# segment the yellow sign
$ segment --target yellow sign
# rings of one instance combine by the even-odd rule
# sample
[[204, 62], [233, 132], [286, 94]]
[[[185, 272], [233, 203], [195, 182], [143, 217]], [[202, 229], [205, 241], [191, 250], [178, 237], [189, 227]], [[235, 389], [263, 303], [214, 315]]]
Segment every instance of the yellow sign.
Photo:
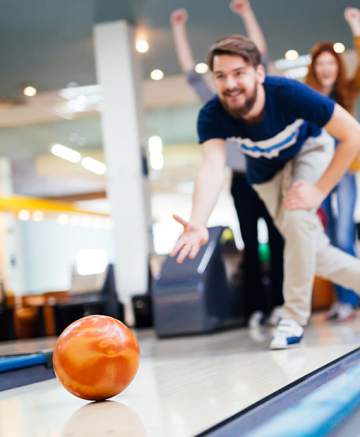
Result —
[[101, 217], [108, 217], [110, 214], [105, 213], [82, 209], [75, 206], [71, 203], [60, 202], [39, 198], [26, 197], [22, 196], [13, 196], [9, 197], [0, 197], [0, 213], [17, 213], [22, 210], [35, 211], [41, 211], [45, 213], [58, 213], [79, 214], [96, 216]]

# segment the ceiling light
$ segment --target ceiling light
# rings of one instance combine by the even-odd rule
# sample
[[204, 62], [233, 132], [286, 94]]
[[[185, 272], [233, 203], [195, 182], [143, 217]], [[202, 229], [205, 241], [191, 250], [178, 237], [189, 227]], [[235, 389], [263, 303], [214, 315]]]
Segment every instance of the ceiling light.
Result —
[[309, 65], [311, 62], [311, 57], [308, 53], [307, 55], [302, 55], [300, 56], [295, 60], [280, 59], [275, 61], [275, 67], [281, 70], [285, 70], [291, 68], [305, 66]]
[[62, 105], [60, 105], [58, 110], [64, 118], [69, 118], [68, 115], [69, 114], [88, 111], [99, 110], [102, 100], [102, 94], [101, 87], [98, 85], [80, 86], [69, 87], [59, 90], [58, 94], [67, 101]]
[[78, 152], [72, 149], [60, 144], [53, 144], [51, 148], [51, 153], [56, 156], [63, 159], [73, 163], [77, 163], [80, 162], [81, 158], [81, 154]]
[[299, 56], [298, 52], [295, 50], [291, 50], [293, 49], [289, 50], [285, 53], [284, 57], [286, 58], [284, 59], [291, 60], [296, 60]]
[[103, 163], [93, 158], [87, 157], [86, 157], [81, 160], [81, 165], [86, 169], [96, 174], [101, 175], [105, 174], [106, 170], [106, 165]]
[[305, 77], [307, 75], [308, 71], [308, 67], [304, 66], [305, 67], [298, 67], [289, 69], [285, 72], [285, 76], [289, 78], [296, 79], [301, 79]]
[[150, 154], [159, 153], [161, 153], [163, 145], [162, 138], [159, 136], [154, 135], [154, 136], [149, 137], [148, 142], [148, 146]]
[[144, 39], [140, 39], [136, 41], [136, 48], [137, 52], [142, 53], [146, 53], [149, 49], [149, 43]]
[[98, 85], [76, 86], [76, 84], [71, 84], [74, 86], [69, 86], [60, 90], [58, 92], [60, 96], [67, 100], [71, 100], [76, 98], [80, 96], [93, 97], [99, 98], [100, 100], [102, 91], [101, 92], [101, 87], [102, 86]]
[[30, 219], [30, 213], [29, 211], [24, 209], [25, 210], [20, 210], [18, 214], [18, 219], [24, 221], [26, 221]]
[[148, 139], [149, 159], [150, 167], [155, 170], [159, 170], [163, 168], [164, 164], [164, 159], [162, 149], [163, 151], [163, 145], [162, 138], [159, 136], [152, 136]]
[[151, 79], [157, 81], [163, 79], [164, 75], [163, 71], [159, 69], [154, 69], [150, 74]]
[[208, 72], [208, 65], [205, 63], [197, 63], [195, 67], [195, 71], [200, 74], [204, 74]]
[[333, 44], [333, 48], [336, 53], [343, 53], [345, 50], [345, 45], [343, 43], [339, 42]]
[[26, 86], [23, 90], [24, 95], [28, 97], [32, 97], [36, 95], [37, 93], [37, 89], [35, 87], [31, 86]]

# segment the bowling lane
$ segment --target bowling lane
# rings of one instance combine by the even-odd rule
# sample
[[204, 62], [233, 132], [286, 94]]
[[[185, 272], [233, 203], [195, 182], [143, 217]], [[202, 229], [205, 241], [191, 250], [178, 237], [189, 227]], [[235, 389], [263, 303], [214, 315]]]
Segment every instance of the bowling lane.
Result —
[[45, 350], [52, 349], [56, 341], [56, 337], [47, 337], [49, 338], [31, 339], [24, 340], [18, 341], [9, 341], [0, 343], [0, 355], [22, 354], [33, 353], [39, 352], [41, 350]]
[[284, 351], [269, 351], [265, 349], [270, 333], [266, 331], [235, 330], [214, 335], [162, 340], [157, 340], [151, 331], [138, 333], [142, 352], [142, 361], [138, 375], [126, 391], [108, 402], [92, 404], [74, 397], [65, 391], [55, 379], [0, 393], [0, 435], [16, 437], [28, 437], [133, 436], [180, 437], [196, 435], [294, 381], [360, 346], [360, 320], [340, 325], [324, 323], [321, 315], [314, 318], [307, 331], [304, 343], [300, 348]]

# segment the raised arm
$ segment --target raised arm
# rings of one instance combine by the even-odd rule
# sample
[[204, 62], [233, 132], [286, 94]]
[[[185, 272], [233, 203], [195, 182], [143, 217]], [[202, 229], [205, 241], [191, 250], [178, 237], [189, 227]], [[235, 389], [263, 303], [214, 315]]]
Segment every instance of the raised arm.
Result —
[[172, 29], [176, 51], [180, 66], [184, 73], [186, 73], [193, 70], [195, 65], [191, 47], [189, 42], [187, 33], [186, 24], [188, 19], [188, 15], [186, 9], [178, 9], [173, 11], [170, 17], [170, 21]]
[[176, 51], [179, 63], [189, 85], [190, 85], [203, 103], [213, 98], [213, 94], [202, 74], [195, 72], [195, 63], [187, 34], [186, 25], [188, 17], [187, 11], [184, 9], [178, 9], [173, 12], [170, 17]]
[[353, 77], [350, 82], [356, 92], [360, 92], [360, 9], [355, 8], [351, 7], [347, 7], [344, 13], [344, 17], [348, 24], [351, 30], [353, 36], [354, 42], [354, 47], [356, 52], [357, 58], [357, 66]]
[[254, 41], [260, 52], [263, 55], [267, 54], [268, 50], [266, 40], [262, 30], [258, 22], [254, 12], [248, 0], [232, 0], [230, 3], [230, 8], [233, 12], [241, 17], [244, 23], [247, 34], [248, 37]]
[[191, 216], [188, 222], [175, 214], [173, 218], [183, 226], [183, 232], [170, 255], [177, 256], [177, 262], [182, 263], [186, 257], [193, 258], [197, 255], [200, 247], [208, 241], [207, 223], [208, 219], [215, 205], [224, 181], [225, 169], [225, 148], [224, 141], [219, 139], [212, 139], [202, 144], [202, 163], [197, 176], [193, 195]]

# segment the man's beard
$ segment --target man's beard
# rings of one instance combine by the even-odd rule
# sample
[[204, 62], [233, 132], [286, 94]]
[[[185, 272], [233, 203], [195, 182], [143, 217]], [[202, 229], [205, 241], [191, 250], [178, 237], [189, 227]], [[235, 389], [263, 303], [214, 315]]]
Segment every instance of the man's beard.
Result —
[[240, 119], [244, 118], [251, 110], [254, 106], [257, 99], [257, 86], [255, 86], [254, 90], [251, 96], [246, 99], [244, 103], [241, 107], [230, 107], [227, 103], [226, 98], [222, 96], [221, 101], [225, 109], [232, 117]]

